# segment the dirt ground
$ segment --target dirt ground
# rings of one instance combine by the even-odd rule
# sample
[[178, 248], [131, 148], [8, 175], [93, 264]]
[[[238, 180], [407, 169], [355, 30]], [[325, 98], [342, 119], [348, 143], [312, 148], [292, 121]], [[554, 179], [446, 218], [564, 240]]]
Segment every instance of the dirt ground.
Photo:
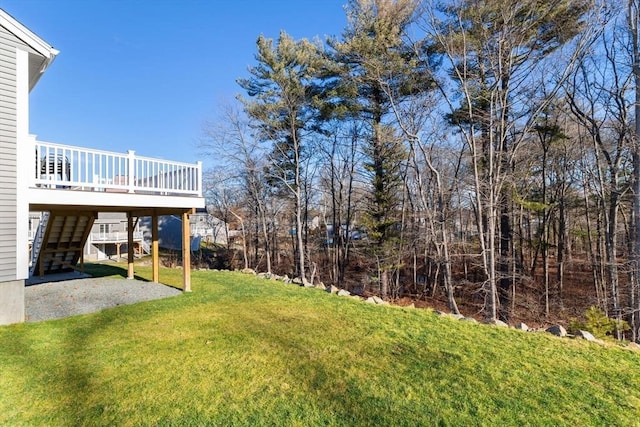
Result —
[[[590, 307], [599, 305], [592, 273], [589, 268], [582, 263], [574, 262], [565, 272], [562, 289], [558, 286], [555, 269], [550, 269], [549, 306], [549, 315], [546, 314], [545, 305], [546, 300], [543, 279], [542, 275], [522, 278], [517, 281], [509, 296], [510, 314], [507, 323], [514, 324], [524, 321], [528, 326], [537, 328], [559, 323], [566, 326], [574, 319], [584, 319], [584, 314]], [[456, 283], [456, 300], [459, 309], [463, 315], [482, 320], [485, 303], [483, 293], [477, 284], [467, 283]], [[397, 303], [401, 305], [408, 305], [412, 303], [417, 307], [427, 307], [445, 312], [449, 311], [446, 300], [440, 291], [434, 297], [428, 296], [419, 298], [405, 297], [399, 299]]]

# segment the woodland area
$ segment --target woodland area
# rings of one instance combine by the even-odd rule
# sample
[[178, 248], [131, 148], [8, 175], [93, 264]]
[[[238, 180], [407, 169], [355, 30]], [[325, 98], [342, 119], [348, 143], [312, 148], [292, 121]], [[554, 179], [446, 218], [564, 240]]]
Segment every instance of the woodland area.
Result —
[[602, 0], [484, 0], [351, 0], [345, 7], [347, 24], [341, 35], [320, 40], [294, 39], [283, 31], [276, 40], [258, 36], [256, 63], [238, 83], [243, 91], [238, 106], [226, 106], [220, 117], [208, 124], [202, 150], [220, 162], [206, 177], [206, 195], [213, 214], [241, 232], [229, 245], [235, 252], [233, 267], [292, 275], [311, 282], [320, 280], [361, 293], [373, 293], [388, 299], [410, 298], [495, 320], [570, 318], [595, 305], [618, 324], [617, 337], [640, 342], [640, 125], [640, 70], [638, 66], [639, 3]]

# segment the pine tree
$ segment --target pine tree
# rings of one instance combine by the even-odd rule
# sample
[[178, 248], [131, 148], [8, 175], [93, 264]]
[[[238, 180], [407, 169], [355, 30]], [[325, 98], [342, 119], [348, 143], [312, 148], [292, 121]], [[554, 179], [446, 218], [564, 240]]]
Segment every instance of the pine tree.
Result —
[[421, 54], [424, 46], [411, 44], [403, 37], [414, 19], [417, 6], [416, 0], [351, 0], [347, 7], [348, 26], [340, 41], [332, 40], [330, 44], [334, 50], [333, 58], [342, 74], [337, 79], [335, 92], [342, 101], [342, 110], [366, 124], [368, 132], [365, 151], [367, 158], [365, 166], [370, 185], [370, 192], [364, 222], [374, 243], [370, 247], [372, 257], [376, 262], [380, 284], [380, 292], [384, 298], [389, 295], [390, 273], [395, 267], [394, 262], [401, 225], [401, 206], [404, 179], [402, 167], [407, 158], [407, 150], [394, 123], [391, 102], [399, 102], [429, 87], [431, 75], [423, 71], [428, 65]]
[[269, 173], [269, 182], [292, 196], [296, 243], [295, 247], [297, 274], [302, 280], [306, 280], [305, 258], [303, 248], [304, 221], [303, 190], [304, 139], [318, 112], [313, 103], [319, 89], [316, 83], [318, 73], [322, 63], [322, 50], [320, 46], [305, 39], [297, 42], [283, 31], [275, 44], [273, 40], [260, 36], [257, 41], [257, 65], [249, 69], [251, 77], [247, 79], [239, 79], [238, 83], [252, 99], [243, 99], [247, 114], [258, 122], [259, 136], [264, 140], [274, 142]]

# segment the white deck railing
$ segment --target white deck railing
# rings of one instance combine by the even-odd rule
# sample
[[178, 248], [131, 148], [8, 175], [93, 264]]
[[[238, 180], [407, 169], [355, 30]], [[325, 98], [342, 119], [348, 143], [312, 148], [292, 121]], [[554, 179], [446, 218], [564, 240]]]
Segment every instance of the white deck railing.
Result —
[[34, 187], [74, 190], [189, 196], [202, 197], [202, 163], [183, 163], [138, 156], [131, 150], [125, 154], [70, 146], [46, 142], [35, 141], [35, 174]]
[[[125, 232], [108, 232], [110, 233], [100, 232], [90, 233], [90, 241], [93, 243], [99, 243], [128, 242], [128, 234], [125, 230]], [[138, 241], [143, 239], [143, 231], [133, 231], [133, 240]]]

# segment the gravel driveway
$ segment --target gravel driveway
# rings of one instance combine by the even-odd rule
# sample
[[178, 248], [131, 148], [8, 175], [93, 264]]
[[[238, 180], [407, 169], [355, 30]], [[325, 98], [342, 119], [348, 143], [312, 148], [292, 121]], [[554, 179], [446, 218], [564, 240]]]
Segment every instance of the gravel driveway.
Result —
[[107, 308], [174, 296], [182, 294], [181, 290], [160, 284], [135, 280], [112, 278], [82, 278], [78, 279], [28, 285], [25, 289], [25, 300], [26, 322], [34, 322], [60, 318], [99, 311]]

